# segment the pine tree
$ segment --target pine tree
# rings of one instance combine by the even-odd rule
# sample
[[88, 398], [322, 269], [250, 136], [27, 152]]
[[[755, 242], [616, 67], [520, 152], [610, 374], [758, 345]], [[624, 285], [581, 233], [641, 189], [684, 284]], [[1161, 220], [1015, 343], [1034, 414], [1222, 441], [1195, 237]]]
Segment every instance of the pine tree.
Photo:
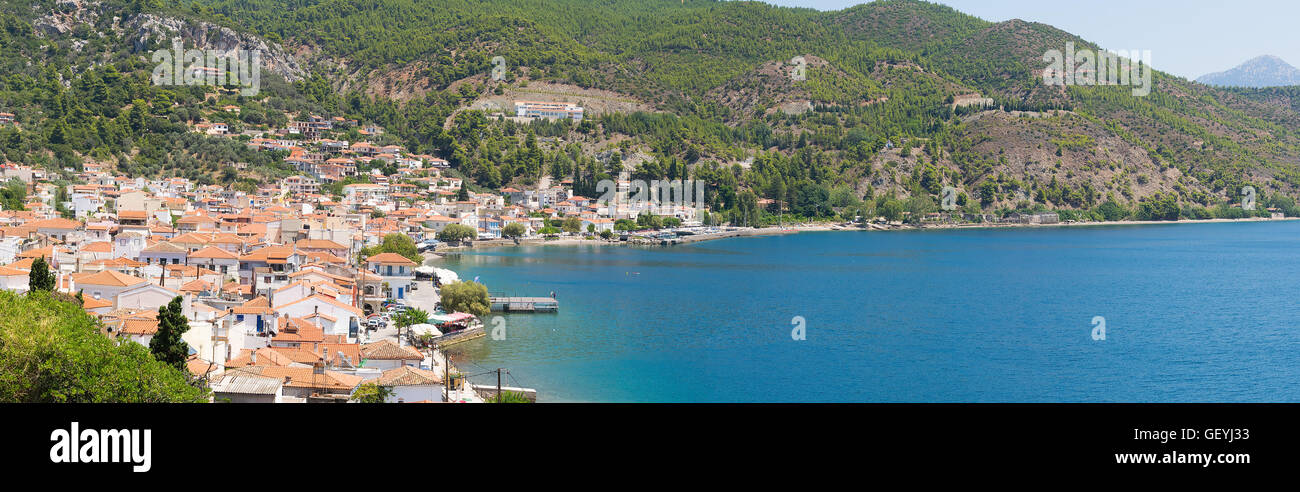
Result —
[[158, 318], [158, 330], [149, 342], [149, 349], [156, 359], [181, 370], [185, 370], [185, 364], [188, 357], [189, 346], [182, 339], [182, 335], [189, 329], [188, 320], [182, 313], [182, 298], [178, 295], [166, 306], [160, 308]]

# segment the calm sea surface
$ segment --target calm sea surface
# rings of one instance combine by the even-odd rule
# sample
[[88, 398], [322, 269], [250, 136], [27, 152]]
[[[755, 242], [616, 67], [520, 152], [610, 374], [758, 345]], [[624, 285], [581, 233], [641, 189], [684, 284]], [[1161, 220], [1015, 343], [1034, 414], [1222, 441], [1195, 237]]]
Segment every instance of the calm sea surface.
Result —
[[[506, 340], [481, 339], [458, 346], [462, 369], [471, 374], [502, 367], [511, 372], [504, 384], [538, 388], [541, 401], [678, 402], [1191, 402], [1300, 401], [1300, 221], [908, 232], [830, 232], [722, 240], [675, 247], [545, 246], [485, 250], [449, 256], [442, 262], [468, 280], [477, 277], [494, 292], [525, 296], [558, 295], [560, 313], [505, 315]], [[792, 340], [793, 318], [802, 317], [807, 340]], [[1104, 317], [1106, 340], [1093, 341], [1094, 317]], [[495, 374], [472, 379], [495, 385]]]

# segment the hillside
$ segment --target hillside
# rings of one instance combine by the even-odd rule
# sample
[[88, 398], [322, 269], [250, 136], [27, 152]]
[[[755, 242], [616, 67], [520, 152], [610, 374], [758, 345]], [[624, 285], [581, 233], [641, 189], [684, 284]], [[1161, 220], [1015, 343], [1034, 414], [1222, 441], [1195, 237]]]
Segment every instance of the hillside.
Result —
[[[106, 161], [131, 174], [181, 174], [218, 182], [252, 182], [289, 173], [278, 156], [183, 132], [188, 121], [217, 118], [216, 105], [235, 102], [244, 108], [239, 125], [265, 129], [304, 114], [329, 114], [378, 123], [390, 139], [415, 151], [440, 155], [485, 188], [533, 184], [545, 176], [574, 179], [577, 193], [595, 195], [595, 182], [625, 172], [642, 177], [706, 179], [714, 211], [734, 211], [742, 194], [752, 192], [796, 214], [818, 216], [873, 207], [893, 198], [918, 200], [917, 209], [931, 208], [941, 186], [956, 186], [969, 212], [1025, 207], [1086, 210], [1110, 200], [1130, 207], [1148, 199], [1174, 199], [1184, 208], [1213, 207], [1236, 200], [1241, 186], [1253, 185], [1279, 206], [1300, 192], [1300, 113], [1292, 93], [1221, 89], [1156, 72], [1152, 94], [1135, 98], [1125, 86], [1044, 86], [1042, 54], [1071, 42], [1082, 48], [1096, 45], [1048, 25], [1015, 20], [993, 24], [940, 5], [912, 0], [884, 0], [829, 13], [749, 2], [666, 2], [554, 0], [200, 0], [194, 3], [67, 0], [3, 7], [1, 49], [12, 72], [0, 88], [0, 109], [17, 113], [25, 131], [0, 130], [0, 148], [11, 161], [74, 169], [87, 160]], [[166, 36], [138, 27], [157, 26], [198, 47], [235, 43], [265, 48], [271, 61], [261, 96], [233, 98], [201, 87], [172, 88], [147, 85], [147, 52]], [[493, 115], [516, 98], [574, 100], [592, 108], [588, 121], [520, 124]], [[489, 79], [493, 55], [508, 60], [505, 81]], [[806, 61], [806, 81], [789, 78], [796, 56]], [[232, 162], [246, 162], [254, 174], [233, 173]]]

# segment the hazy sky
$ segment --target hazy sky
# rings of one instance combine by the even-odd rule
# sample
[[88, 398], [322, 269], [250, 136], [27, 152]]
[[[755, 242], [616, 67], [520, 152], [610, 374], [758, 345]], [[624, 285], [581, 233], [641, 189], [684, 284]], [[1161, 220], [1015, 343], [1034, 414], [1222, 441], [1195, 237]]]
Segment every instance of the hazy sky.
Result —
[[[1268, 54], [1277, 56], [1296, 66], [1300, 66], [1300, 3], [1293, 0], [1094, 0], [1086, 2], [1067, 2], [1052, 0], [936, 0], [962, 12], [995, 22], [1016, 18], [1049, 24], [1096, 43], [1106, 49], [1151, 50], [1153, 64], [1157, 69], [1192, 79], [1211, 72], [1226, 70], [1256, 56]], [[868, 1], [860, 0], [765, 0], [773, 4], [834, 11]]]

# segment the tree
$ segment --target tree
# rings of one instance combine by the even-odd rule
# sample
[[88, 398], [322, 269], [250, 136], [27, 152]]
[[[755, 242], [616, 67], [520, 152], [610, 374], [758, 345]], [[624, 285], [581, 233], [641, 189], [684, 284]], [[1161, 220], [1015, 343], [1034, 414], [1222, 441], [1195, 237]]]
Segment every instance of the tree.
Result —
[[421, 263], [424, 259], [419, 252], [414, 240], [404, 234], [395, 233], [385, 235], [379, 245], [363, 249], [360, 254], [363, 258], [383, 253], [395, 253], [412, 260], [417, 263]]
[[33, 261], [29, 275], [29, 291], [41, 291], [50, 292], [54, 290], [55, 284], [55, 278], [49, 271], [48, 266], [43, 256], [37, 258]]
[[913, 223], [920, 223], [928, 213], [935, 211], [936, 207], [932, 199], [926, 195], [920, 194], [908, 198], [905, 203], [905, 207], [909, 214], [907, 219]]
[[742, 227], [760, 227], [761, 212], [757, 202], [757, 196], [752, 192], [747, 190], [741, 193], [738, 197], [736, 212], [736, 216], [733, 220], [734, 225]]
[[101, 333], [97, 322], [79, 306], [69, 302], [63, 302], [46, 292], [37, 291], [23, 297], [7, 291], [0, 291], [0, 402], [61, 403], [150, 403], [206, 401], [206, 391], [190, 384], [185, 372], [155, 359], [144, 346], [136, 343], [119, 343]]
[[355, 402], [362, 403], [385, 403], [394, 393], [390, 387], [378, 385], [373, 383], [366, 383], [359, 386], [353, 394], [350, 399]]
[[565, 232], [572, 233], [576, 233], [580, 231], [581, 225], [581, 220], [577, 217], [568, 217], [564, 219], [561, 227]]
[[508, 224], [503, 228], [502, 233], [503, 237], [510, 238], [516, 238], [524, 236], [526, 232], [526, 227], [522, 224], [518, 222], [513, 222]]
[[448, 224], [443, 230], [438, 232], [437, 236], [438, 240], [445, 242], [457, 242], [468, 239], [473, 239], [477, 237], [477, 230], [468, 226], [460, 224]]
[[187, 319], [182, 313], [182, 297], [177, 296], [167, 305], [159, 309], [158, 320], [158, 330], [149, 342], [149, 350], [157, 359], [182, 371], [186, 370], [185, 363], [188, 357], [189, 346], [182, 340], [182, 336], [189, 328]]
[[883, 216], [887, 221], [892, 222], [900, 220], [903, 214], [903, 203], [893, 198], [885, 200], [879, 211], [881, 216]]
[[1128, 216], [1128, 212], [1124, 207], [1113, 201], [1109, 200], [1095, 207], [1095, 211], [1099, 213], [1105, 221], [1118, 221], [1123, 219]]
[[1177, 202], [1177, 197], [1171, 193], [1157, 193], [1140, 203], [1136, 216], [1139, 220], [1178, 220], [1180, 212], [1180, 208]]
[[477, 282], [468, 282], [462, 281], [443, 286], [440, 292], [442, 307], [449, 312], [462, 312], [480, 316], [487, 315], [490, 311], [490, 300], [486, 286]]
[[427, 323], [430, 315], [425, 311], [421, 309], [408, 309], [396, 315], [393, 319], [398, 328], [398, 338], [401, 339], [402, 329], [418, 324]]
[[470, 200], [468, 190], [466, 186], [466, 180], [462, 180], [460, 189], [458, 190], [457, 200], [462, 201], [466, 201]]

